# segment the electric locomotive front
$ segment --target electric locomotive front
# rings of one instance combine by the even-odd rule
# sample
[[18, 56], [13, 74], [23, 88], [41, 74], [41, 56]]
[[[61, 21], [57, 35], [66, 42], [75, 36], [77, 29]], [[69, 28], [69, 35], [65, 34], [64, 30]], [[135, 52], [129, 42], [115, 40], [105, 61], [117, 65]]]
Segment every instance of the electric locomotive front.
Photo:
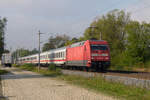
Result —
[[90, 47], [90, 49], [91, 53], [90, 51], [91, 55], [91, 66], [95, 68], [97, 70], [101, 70], [102, 71], [106, 69], [110, 66], [110, 52], [109, 47], [107, 42], [102, 40], [91, 40], [89, 41]]

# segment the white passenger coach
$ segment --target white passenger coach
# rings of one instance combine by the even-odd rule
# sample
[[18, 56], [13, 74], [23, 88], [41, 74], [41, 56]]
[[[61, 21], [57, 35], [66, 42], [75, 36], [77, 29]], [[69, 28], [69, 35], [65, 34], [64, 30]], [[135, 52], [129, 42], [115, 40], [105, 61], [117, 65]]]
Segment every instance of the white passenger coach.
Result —
[[[43, 64], [49, 64], [53, 63], [59, 65], [61, 65], [65, 64], [66, 60], [66, 47], [61, 48], [55, 49], [40, 53], [40, 63]], [[39, 58], [38, 54], [34, 54], [34, 55], [27, 56], [25, 57], [21, 57], [18, 59], [18, 63], [20, 64], [29, 63], [38, 64]]]

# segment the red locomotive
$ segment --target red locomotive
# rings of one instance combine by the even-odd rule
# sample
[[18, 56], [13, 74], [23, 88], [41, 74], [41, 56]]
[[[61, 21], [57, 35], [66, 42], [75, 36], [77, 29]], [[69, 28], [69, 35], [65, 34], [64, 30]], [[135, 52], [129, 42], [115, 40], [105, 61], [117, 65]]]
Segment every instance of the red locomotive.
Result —
[[81, 42], [77, 43], [76, 43], [68, 47], [67, 48], [66, 53], [67, 51], [66, 61], [66, 65], [71, 66], [78, 66], [85, 67], [87, 69], [91, 68], [89, 69], [103, 70], [107, 69], [110, 65], [110, 54], [108, 44], [106, 41], [92, 40], [88, 40], [86, 41]]
[[[60, 48], [51, 50], [41, 53], [40, 58], [41, 58], [40, 60], [41, 64], [50, 64], [52, 63], [61, 66], [73, 67], [84, 68], [88, 70], [89, 69], [96, 69], [97, 71], [99, 70], [103, 70], [107, 69], [110, 65], [110, 56], [109, 47], [107, 42], [102, 40], [86, 40], [88, 41], [84, 41], [76, 43], [75, 43], [67, 47]], [[18, 59], [18, 63], [22, 64], [25, 63], [32, 63], [37, 64], [38, 62], [38, 54], [34, 54], [34, 55], [27, 56], [25, 57], [21, 57]]]

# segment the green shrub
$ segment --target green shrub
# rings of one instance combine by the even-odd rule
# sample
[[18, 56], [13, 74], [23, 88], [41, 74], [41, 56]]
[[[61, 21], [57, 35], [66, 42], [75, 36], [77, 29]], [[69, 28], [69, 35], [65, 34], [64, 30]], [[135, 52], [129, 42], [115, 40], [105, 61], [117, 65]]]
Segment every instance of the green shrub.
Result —
[[52, 71], [56, 71], [56, 65], [55, 64], [51, 64], [48, 66], [48, 70]]
[[150, 59], [145, 62], [145, 66], [146, 68], [150, 68]]
[[8, 73], [8, 71], [4, 70], [0, 70], [0, 75]]
[[12, 64], [13, 67], [20, 67], [20, 65], [16, 64]]
[[23, 69], [30, 71], [34, 70], [35, 66], [36, 65], [30, 64], [24, 64], [20, 67]]
[[56, 73], [60, 73], [61, 75], [61, 68], [56, 68]]

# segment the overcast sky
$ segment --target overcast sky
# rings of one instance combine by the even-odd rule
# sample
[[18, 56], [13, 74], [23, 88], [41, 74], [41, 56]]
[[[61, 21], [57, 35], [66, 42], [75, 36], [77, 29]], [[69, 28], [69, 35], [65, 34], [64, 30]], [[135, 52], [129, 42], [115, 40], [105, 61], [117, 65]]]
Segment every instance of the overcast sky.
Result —
[[127, 11], [132, 12], [132, 19], [141, 21], [145, 20], [146, 21], [150, 21], [150, 0], [0, 0], [0, 16], [2, 17], [6, 17], [8, 20], [8, 22], [6, 34], [6, 38], [7, 48], [11, 48], [10, 47], [14, 49], [19, 48], [37, 48], [38, 44], [38, 39], [37, 34], [38, 30], [42, 30], [40, 31], [47, 34], [42, 34], [42, 41], [46, 41], [50, 35], [59, 34], [66, 34], [73, 37], [78, 37], [83, 35], [84, 31], [95, 18], [96, 16], [100, 16], [106, 13], [111, 10], [116, 9], [123, 9]]

